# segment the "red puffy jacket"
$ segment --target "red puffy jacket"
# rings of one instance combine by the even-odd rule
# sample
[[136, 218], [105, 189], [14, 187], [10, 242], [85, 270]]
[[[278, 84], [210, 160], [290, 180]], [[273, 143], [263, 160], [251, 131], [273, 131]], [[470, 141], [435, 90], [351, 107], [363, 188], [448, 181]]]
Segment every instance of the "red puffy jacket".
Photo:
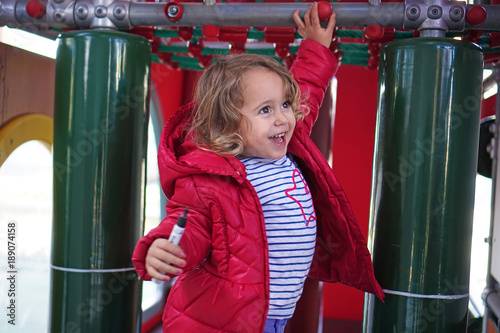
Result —
[[[141, 278], [147, 280], [151, 279], [145, 269], [145, 259], [149, 246], [157, 237], [167, 238], [177, 219], [186, 207], [190, 208], [187, 225], [180, 244], [187, 256], [185, 271], [177, 280], [168, 297], [163, 317], [164, 332], [205, 332], [263, 332], [269, 305], [269, 278], [268, 251], [264, 219], [259, 199], [253, 187], [247, 179], [244, 165], [236, 157], [224, 157], [196, 148], [192, 142], [184, 140], [184, 127], [189, 122], [193, 104], [182, 108], [171, 117], [162, 134], [158, 156], [161, 184], [166, 196], [170, 199], [167, 205], [167, 217], [137, 243], [132, 260]], [[317, 219], [318, 231], [315, 253], [309, 275], [314, 278], [329, 282], [341, 282], [383, 298], [383, 293], [374, 276], [371, 258], [364, 239], [347, 198], [332, 170], [309, 136], [325, 91], [336, 70], [337, 62], [330, 50], [315, 42], [304, 40], [299, 48], [298, 57], [291, 69], [303, 93], [307, 94], [310, 112], [304, 121], [298, 121], [289, 148], [307, 181], [312, 194]]]

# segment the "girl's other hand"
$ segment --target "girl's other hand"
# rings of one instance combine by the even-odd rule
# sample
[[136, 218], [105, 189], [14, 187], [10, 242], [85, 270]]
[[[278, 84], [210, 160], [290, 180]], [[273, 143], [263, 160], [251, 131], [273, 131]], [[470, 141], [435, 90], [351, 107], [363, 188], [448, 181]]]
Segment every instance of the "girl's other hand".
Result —
[[308, 40], [312, 40], [317, 42], [323, 45], [328, 48], [330, 46], [336, 22], [336, 14], [332, 13], [328, 20], [328, 25], [324, 28], [321, 26], [318, 11], [318, 5], [315, 1], [304, 15], [304, 21], [300, 18], [298, 9], [294, 11], [293, 18], [298, 27], [298, 32], [304, 39]]
[[168, 281], [172, 278], [165, 274], [174, 275], [179, 275], [183, 273], [182, 267], [185, 267], [186, 263], [185, 259], [186, 256], [181, 248], [173, 244], [166, 239], [162, 238], [155, 239], [149, 248], [145, 262], [145, 266], [148, 273], [151, 277], [161, 281]]

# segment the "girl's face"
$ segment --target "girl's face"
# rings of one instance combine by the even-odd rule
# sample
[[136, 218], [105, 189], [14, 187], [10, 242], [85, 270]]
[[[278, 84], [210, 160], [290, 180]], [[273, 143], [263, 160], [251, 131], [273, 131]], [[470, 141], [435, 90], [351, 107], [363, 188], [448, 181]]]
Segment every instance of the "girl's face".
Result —
[[285, 155], [296, 124], [296, 120], [290, 103], [287, 99], [285, 93], [285, 85], [283, 79], [277, 74], [265, 69], [259, 69], [246, 72], [243, 76], [243, 104], [241, 111], [243, 118], [240, 133], [243, 138], [244, 145], [243, 156], [252, 156], [270, 159], [280, 159]]

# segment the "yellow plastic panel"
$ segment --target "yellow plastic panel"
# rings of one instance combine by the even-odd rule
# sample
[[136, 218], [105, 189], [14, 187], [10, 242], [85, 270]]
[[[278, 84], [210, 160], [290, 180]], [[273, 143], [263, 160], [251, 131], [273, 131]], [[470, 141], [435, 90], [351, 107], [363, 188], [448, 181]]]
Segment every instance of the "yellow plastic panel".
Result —
[[27, 114], [15, 118], [0, 127], [0, 167], [7, 158], [17, 147], [26, 142], [32, 140], [39, 140], [47, 144], [49, 151], [53, 140], [53, 120], [45, 115], [39, 114]]

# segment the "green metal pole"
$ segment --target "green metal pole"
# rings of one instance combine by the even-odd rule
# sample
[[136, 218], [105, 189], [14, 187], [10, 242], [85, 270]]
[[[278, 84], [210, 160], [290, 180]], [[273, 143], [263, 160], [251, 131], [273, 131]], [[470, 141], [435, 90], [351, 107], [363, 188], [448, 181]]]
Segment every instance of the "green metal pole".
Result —
[[93, 30], [68, 32], [61, 34], [57, 53], [54, 122], [54, 217], [52, 246], [51, 332], [138, 332], [140, 327], [141, 301], [141, 285], [131, 263], [132, 250], [143, 232], [145, 188], [145, 164], [147, 137], [150, 48], [147, 40], [138, 36], [113, 31]]
[[364, 332], [397, 333], [423, 332], [446, 333], [466, 332], [468, 304], [471, 241], [482, 82], [483, 57], [481, 49], [472, 43], [440, 38], [418, 38], [391, 43], [382, 50], [380, 64], [378, 113], [375, 144], [369, 241], [372, 251], [376, 277], [386, 293], [385, 304], [370, 295], [365, 301]]

